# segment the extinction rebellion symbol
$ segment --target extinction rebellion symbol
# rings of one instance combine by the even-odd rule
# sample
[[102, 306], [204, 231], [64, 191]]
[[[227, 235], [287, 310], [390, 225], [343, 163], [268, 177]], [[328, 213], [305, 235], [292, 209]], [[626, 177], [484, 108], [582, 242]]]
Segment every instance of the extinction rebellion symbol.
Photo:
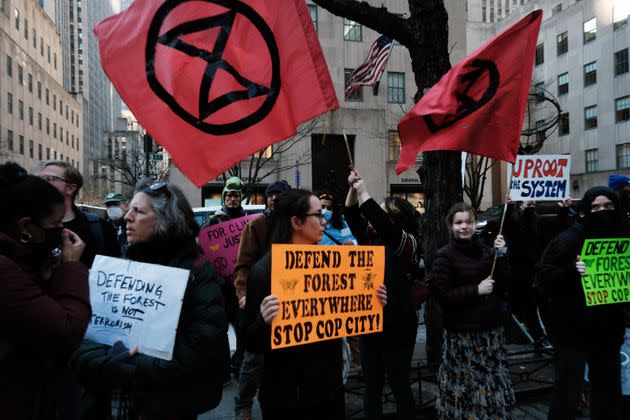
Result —
[[[430, 115], [425, 115], [424, 120], [427, 127], [430, 131], [434, 133], [442, 129], [447, 128], [453, 125], [458, 121], [473, 113], [489, 102], [495, 95], [499, 86], [500, 79], [500, 75], [496, 66], [492, 61], [488, 60], [475, 59], [470, 64], [473, 70], [460, 76], [460, 86], [464, 87], [463, 92], [457, 92], [457, 99], [459, 103], [456, 113], [453, 115], [446, 115], [440, 123], [436, 123]], [[486, 72], [488, 75], [488, 85], [479, 100], [469, 96], [469, 92], [478, 88], [477, 84], [481, 83], [481, 79]]]
[[[147, 81], [152, 90], [174, 113], [197, 129], [213, 135], [224, 135], [236, 133], [246, 129], [265, 118], [273, 108], [281, 88], [279, 51], [272, 31], [260, 15], [249, 6], [237, 0], [168, 0], [158, 9], [150, 25], [145, 52]], [[159, 61], [156, 56], [157, 45], [175, 49], [189, 56], [206, 62], [205, 70], [201, 78], [196, 116], [190, 112], [180, 103], [158, 78], [156, 74], [156, 65]], [[235, 19], [239, 15], [245, 18], [261, 36], [266, 46], [271, 65], [271, 79], [268, 86], [256, 83], [241, 75], [242, 69], [235, 68], [232, 64], [223, 58], [232, 30]], [[229, 11], [208, 17], [180, 23], [167, 31], [162, 32], [163, 23], [175, 8], [191, 1], [215, 4]], [[204, 120], [235, 102], [251, 100], [258, 97], [266, 97], [261, 105], [249, 115], [239, 115], [232, 121], [221, 124], [212, 124]], [[243, 89], [229, 92], [214, 98], [208, 98], [218, 68], [230, 74]], [[219, 33], [214, 44], [205, 49], [181, 39], [187, 35], [207, 30], [219, 27]], [[255, 51], [257, 55], [265, 52]], [[227, 48], [238, 47], [233, 45]]]

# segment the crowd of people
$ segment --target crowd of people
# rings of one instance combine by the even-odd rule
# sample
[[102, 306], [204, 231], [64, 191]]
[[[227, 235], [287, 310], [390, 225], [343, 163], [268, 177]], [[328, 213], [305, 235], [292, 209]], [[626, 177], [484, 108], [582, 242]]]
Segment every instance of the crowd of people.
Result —
[[[383, 418], [383, 388], [389, 383], [399, 419], [416, 419], [416, 403], [410, 387], [419, 313], [413, 294], [423, 262], [423, 220], [412, 205], [400, 197], [387, 197], [380, 203], [373, 199], [358, 171], [350, 170], [345, 202], [333, 191], [314, 193], [277, 180], [265, 190], [266, 210], [243, 227], [233, 276], [221, 277], [198, 245], [199, 229], [243, 217], [243, 182], [237, 177], [228, 178], [221, 196], [221, 209], [199, 226], [181, 189], [167, 182], [140, 181], [130, 198], [115, 191], [104, 197], [107, 219], [80, 210], [75, 203], [84, 180], [76, 168], [63, 161], [42, 161], [30, 173], [15, 163], [0, 164], [0, 194], [11, 199], [0, 203], [0, 316], [5, 332], [0, 340], [0, 404], [4, 417], [12, 419], [192, 419], [220, 404], [224, 382], [233, 377], [238, 381], [234, 404], [235, 418], [250, 419], [257, 394], [264, 419], [344, 419], [346, 412], [344, 357], [353, 365], [364, 383], [363, 414], [368, 419]], [[579, 257], [586, 239], [630, 237], [630, 178], [615, 174], [608, 185], [589, 189], [578, 203], [575, 221], [570, 215], [571, 201], [562, 202], [551, 221], [542, 219], [533, 202], [510, 203], [504, 228], [489, 246], [476, 235], [476, 211], [465, 203], [455, 203], [443, 219], [451, 238], [437, 252], [426, 280], [433, 305], [439, 307], [441, 330], [436, 411], [438, 419], [514, 419], [515, 397], [508, 367], [506, 328], [514, 320], [522, 323], [534, 349], [554, 349], [554, 380], [549, 419], [575, 419], [582, 392], [587, 363], [592, 419], [622, 418], [620, 350], [628, 320], [622, 304], [587, 306], [581, 284], [587, 266]], [[330, 340], [271, 350], [271, 325], [281, 308], [281, 300], [271, 293], [271, 244], [351, 246], [366, 245], [385, 247], [384, 284], [374, 292], [383, 308], [383, 332]], [[92, 315], [87, 273], [97, 254], [189, 270], [171, 360], [149, 356], [118, 341], [110, 346], [83, 338]], [[230, 356], [228, 325], [236, 332], [236, 347]]]

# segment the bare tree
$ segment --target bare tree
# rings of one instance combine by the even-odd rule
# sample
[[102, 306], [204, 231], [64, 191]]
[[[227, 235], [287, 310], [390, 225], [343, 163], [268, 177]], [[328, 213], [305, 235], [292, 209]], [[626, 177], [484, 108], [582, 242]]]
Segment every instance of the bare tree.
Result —
[[480, 156], [468, 153], [466, 158], [464, 182], [463, 191], [468, 198], [472, 207], [477, 211], [479, 211], [489, 170], [495, 165], [496, 161], [490, 158], [484, 156]]
[[155, 160], [152, 155], [147, 155], [144, 151], [134, 148], [116, 157], [100, 160], [99, 163], [101, 168], [105, 167], [105, 171], [101, 171], [95, 178], [106, 181], [112, 184], [117, 184], [121, 186], [124, 192], [132, 191], [136, 184], [145, 177], [149, 177], [157, 181], [166, 179], [171, 165], [165, 164], [159, 160]]
[[[436, 83], [451, 67], [449, 59], [448, 38], [448, 16], [442, 0], [408, 0], [410, 16], [405, 17], [389, 12], [385, 6], [375, 7], [363, 1], [351, 0], [312, 0], [317, 4], [336, 15], [350, 19], [398, 41], [403, 46], [407, 48], [411, 58], [417, 92], [414, 99], [418, 100], [426, 90]], [[423, 165], [419, 171], [420, 178], [425, 187], [426, 216], [428, 221], [425, 231], [425, 261], [431, 266], [436, 250], [448, 240], [448, 230], [442, 221], [443, 215], [452, 204], [462, 199], [462, 188], [460, 178], [461, 159], [459, 152], [448, 151], [424, 152]]]
[[311, 164], [311, 154], [302, 152], [297, 146], [304, 141], [309, 140], [312, 132], [319, 127], [320, 119], [321, 118], [317, 117], [301, 125], [294, 136], [286, 140], [264, 149], [252, 155], [248, 158], [235, 165], [221, 175], [220, 179], [224, 182], [231, 176], [237, 176], [244, 180], [244, 187], [243, 198], [246, 199], [255, 193], [257, 187], [265, 180], [279, 173], [302, 166]]

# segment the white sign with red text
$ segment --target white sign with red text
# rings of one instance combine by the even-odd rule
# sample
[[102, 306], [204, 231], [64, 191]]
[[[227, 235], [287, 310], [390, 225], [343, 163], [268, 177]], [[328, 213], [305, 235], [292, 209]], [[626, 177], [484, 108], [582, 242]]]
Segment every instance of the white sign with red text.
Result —
[[514, 201], [557, 201], [570, 197], [570, 155], [543, 155], [519, 156], [512, 167], [509, 198]]

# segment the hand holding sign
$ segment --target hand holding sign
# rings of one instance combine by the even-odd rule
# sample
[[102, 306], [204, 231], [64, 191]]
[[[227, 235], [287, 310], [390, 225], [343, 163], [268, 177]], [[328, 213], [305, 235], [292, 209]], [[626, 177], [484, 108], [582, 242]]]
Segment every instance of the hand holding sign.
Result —
[[379, 301], [383, 307], [386, 306], [387, 302], [387, 289], [384, 283], [377, 289], [377, 297]]
[[280, 302], [278, 298], [274, 295], [269, 295], [264, 298], [260, 306], [260, 311], [264, 321], [268, 324], [271, 324], [273, 320], [276, 316], [279, 310], [280, 306]]
[[132, 361], [132, 357], [137, 353], [137, 346], [133, 346], [130, 351], [121, 341], [117, 341], [108, 351], [107, 354], [110, 358], [103, 366], [102, 371], [104, 379], [111, 385], [122, 385], [131, 383], [136, 371], [135, 363]]
[[568, 197], [558, 203], [559, 206], [565, 208], [566, 208], [570, 207], [573, 203], [573, 202], [572, 198]]
[[586, 264], [582, 261], [580, 261], [580, 257], [578, 254], [576, 264], [576, 268], [581, 277], [586, 275]]

